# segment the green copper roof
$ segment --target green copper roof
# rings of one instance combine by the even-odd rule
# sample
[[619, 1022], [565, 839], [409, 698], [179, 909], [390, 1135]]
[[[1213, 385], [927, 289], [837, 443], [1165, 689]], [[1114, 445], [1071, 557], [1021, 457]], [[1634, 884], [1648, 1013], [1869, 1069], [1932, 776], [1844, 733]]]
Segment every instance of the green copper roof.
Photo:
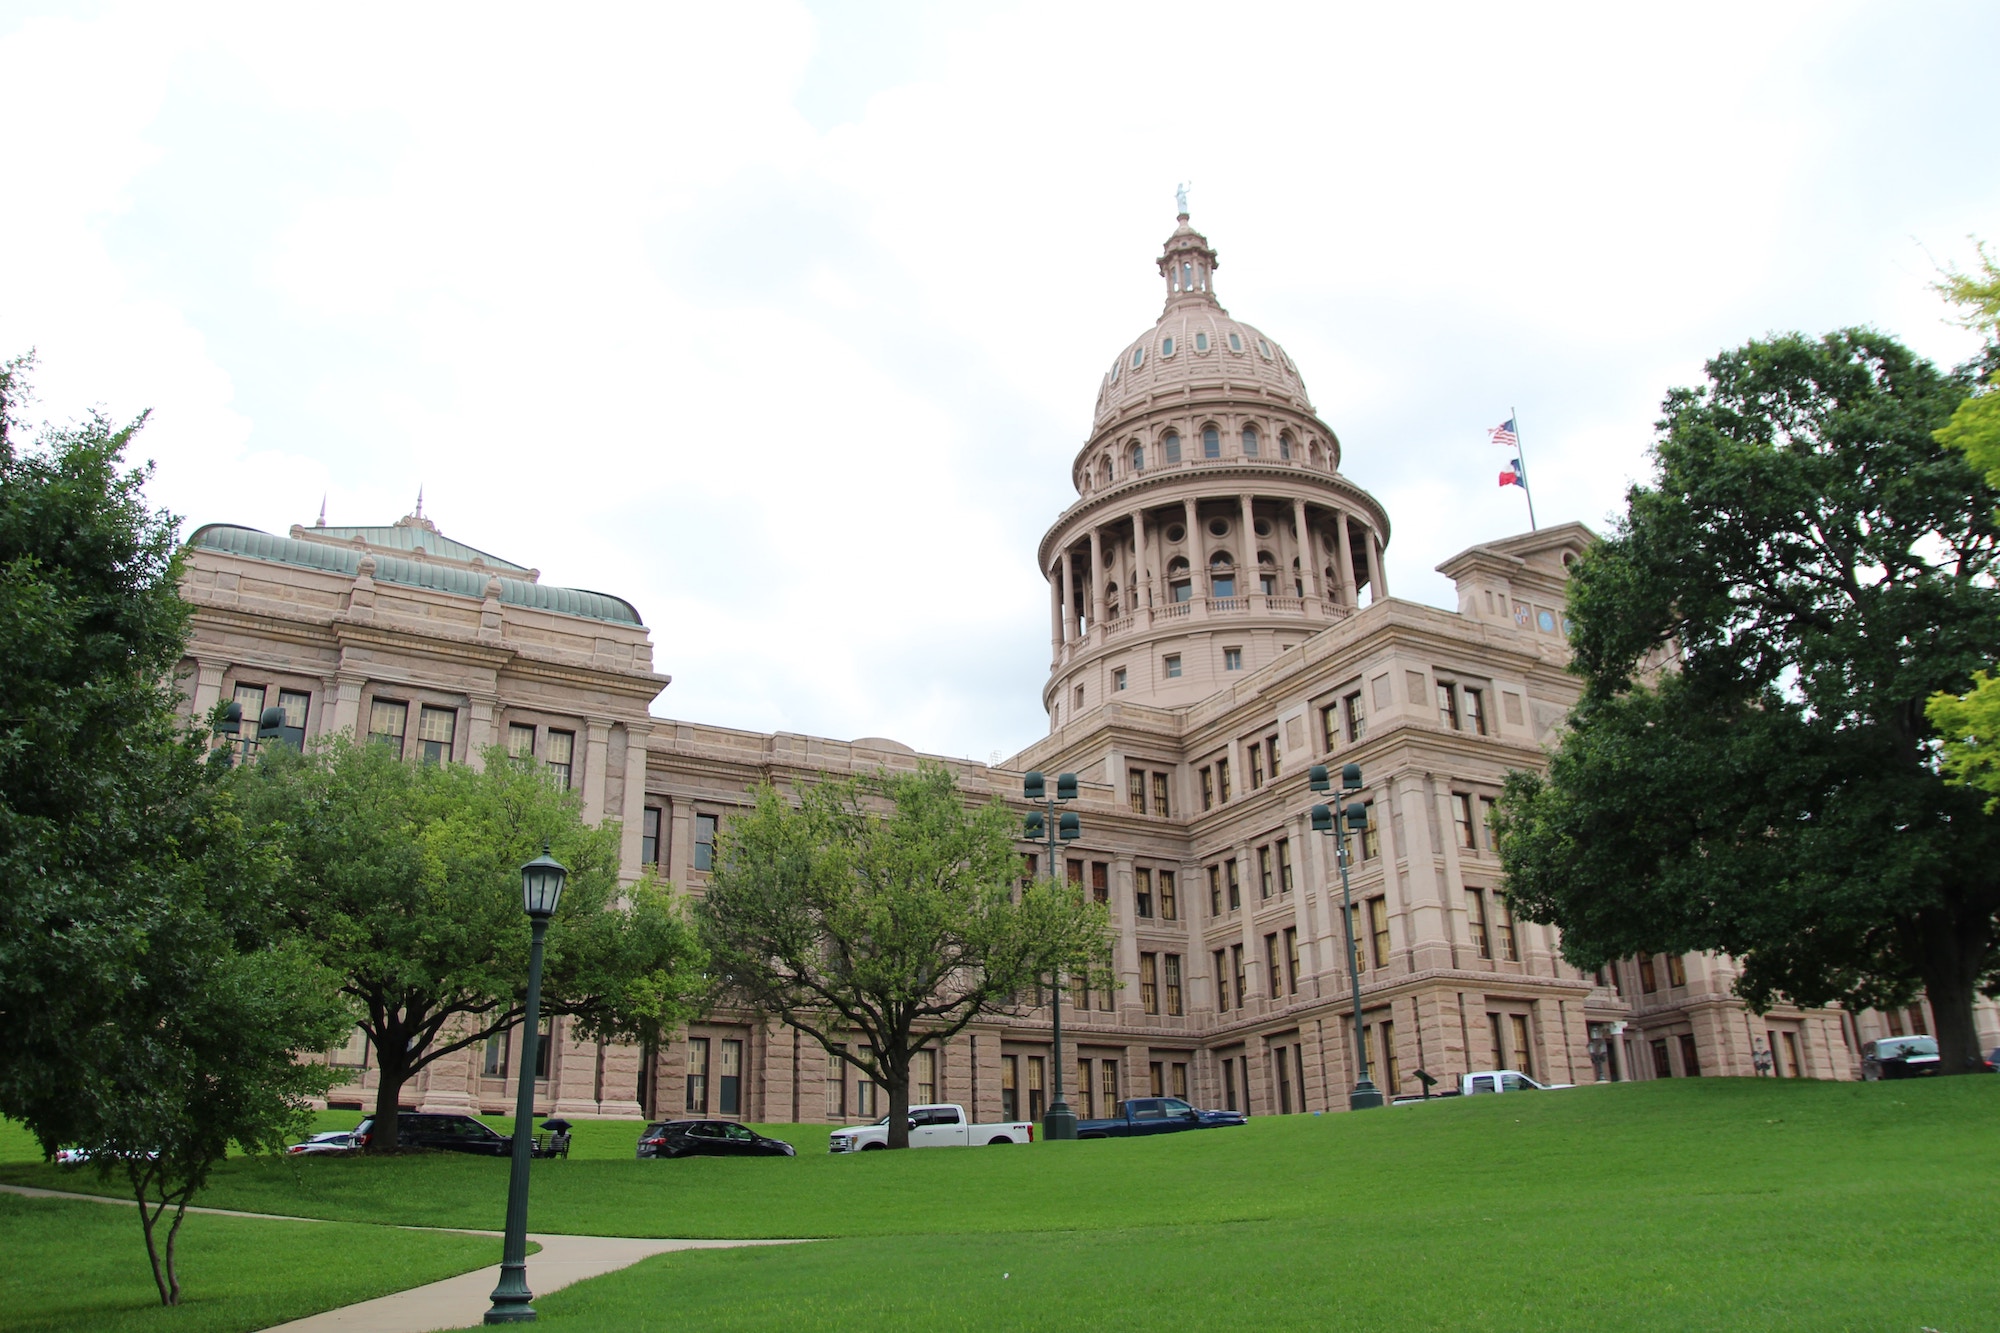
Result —
[[478, 560], [491, 568], [526, 572], [525, 568], [444, 536], [432, 528], [407, 523], [390, 526], [312, 528], [315, 536], [350, 541], [358, 538], [373, 547], [411, 552], [420, 545], [428, 555], [469, 563]]
[[[501, 603], [613, 623], [644, 626], [635, 608], [622, 599], [597, 592], [527, 582], [499, 572], [461, 569], [391, 555], [373, 554], [376, 582], [426, 588], [482, 600], [489, 577], [499, 580]], [[355, 577], [364, 551], [270, 534], [234, 525], [210, 524], [196, 531], [189, 545], [233, 555]], [[328, 530], [320, 531], [365, 533], [371, 542], [378, 529]]]

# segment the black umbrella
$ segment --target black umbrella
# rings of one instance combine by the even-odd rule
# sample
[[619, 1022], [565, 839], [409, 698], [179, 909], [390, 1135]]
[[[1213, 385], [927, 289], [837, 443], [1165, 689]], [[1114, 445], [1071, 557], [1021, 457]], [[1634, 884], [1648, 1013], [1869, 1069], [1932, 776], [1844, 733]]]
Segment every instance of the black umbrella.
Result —
[[571, 1122], [560, 1118], [551, 1118], [542, 1121], [542, 1127], [552, 1132], [568, 1132], [571, 1128]]

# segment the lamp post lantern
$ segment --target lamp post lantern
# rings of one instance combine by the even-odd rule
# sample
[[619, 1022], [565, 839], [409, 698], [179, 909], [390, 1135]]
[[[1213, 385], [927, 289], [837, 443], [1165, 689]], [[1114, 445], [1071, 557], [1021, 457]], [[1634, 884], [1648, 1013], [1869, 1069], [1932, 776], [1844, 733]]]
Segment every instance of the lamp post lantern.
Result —
[[567, 869], [550, 856], [546, 843], [542, 855], [521, 867], [523, 904], [531, 924], [531, 948], [523, 1030], [524, 1034], [512, 1152], [501, 1278], [491, 1295], [492, 1305], [483, 1318], [486, 1324], [533, 1322], [537, 1317], [525, 1275], [527, 1205], [532, 1147], [532, 1123], [544, 941], [548, 924], [557, 907], [566, 881]]
[[[1055, 793], [1049, 796], [1043, 773], [1034, 770], [1024, 774], [1024, 799], [1047, 805], [1047, 813], [1033, 811], [1025, 818], [1026, 837], [1047, 842], [1049, 875], [1053, 887], [1062, 883], [1057, 872], [1057, 840], [1072, 841], [1080, 836], [1080, 818], [1073, 812], [1057, 812], [1057, 804], [1077, 800], [1077, 779], [1074, 773], [1058, 774]], [[1051, 1101], [1043, 1119], [1044, 1140], [1075, 1140], [1077, 1120], [1064, 1098], [1061, 1010], [1062, 998], [1062, 974], [1059, 968], [1052, 975], [1052, 1031], [1053, 1045]]]
[[1332, 792], [1334, 807], [1315, 803], [1310, 814], [1313, 830], [1334, 836], [1343, 894], [1342, 915], [1347, 951], [1347, 965], [1352, 987], [1354, 1039], [1358, 1076], [1349, 1098], [1350, 1110], [1368, 1109], [1383, 1106], [1385, 1097], [1370, 1079], [1364, 1029], [1351, 897], [1347, 835], [1366, 836], [1368, 824], [1367, 805], [1350, 798], [1364, 786], [1359, 764], [1349, 763], [1342, 766], [1340, 789], [1333, 790], [1326, 765], [1313, 765], [1309, 772], [1310, 788], [1316, 792]]

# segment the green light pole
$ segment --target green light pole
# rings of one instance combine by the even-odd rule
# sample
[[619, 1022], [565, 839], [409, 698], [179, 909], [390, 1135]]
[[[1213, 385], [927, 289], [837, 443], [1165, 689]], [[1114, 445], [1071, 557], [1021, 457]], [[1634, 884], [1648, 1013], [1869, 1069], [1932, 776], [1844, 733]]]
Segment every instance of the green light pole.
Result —
[[524, 1035], [519, 1081], [500, 1282], [491, 1294], [492, 1305], [483, 1318], [486, 1324], [531, 1322], [537, 1319], [525, 1274], [527, 1205], [531, 1156], [536, 1050], [539, 1028], [540, 989], [545, 937], [550, 918], [557, 908], [566, 881], [567, 869], [549, 855], [546, 843], [541, 856], [521, 867], [524, 908], [531, 922], [531, 952], [523, 1027]]
[[[1313, 830], [1335, 836], [1337, 857], [1343, 891], [1342, 916], [1347, 948], [1348, 969], [1352, 986], [1354, 1037], [1358, 1076], [1349, 1098], [1351, 1110], [1381, 1108], [1385, 1098], [1369, 1077], [1351, 902], [1347, 833], [1365, 837], [1368, 825], [1366, 805], [1358, 801], [1344, 801], [1344, 797], [1361, 790], [1363, 782], [1360, 765], [1351, 763], [1341, 766], [1341, 789], [1333, 792], [1333, 809], [1322, 803], [1312, 806], [1311, 823]], [[1332, 790], [1326, 765], [1313, 765], [1309, 771], [1310, 788], [1317, 793]]]
[[[1074, 812], [1057, 813], [1056, 804], [1077, 799], [1077, 779], [1075, 773], [1059, 773], [1054, 797], [1048, 796], [1043, 773], [1034, 770], [1024, 774], [1024, 799], [1047, 805], [1047, 816], [1037, 810], [1026, 815], [1025, 834], [1031, 841], [1046, 838], [1051, 885], [1060, 888], [1061, 880], [1057, 873], [1057, 840], [1072, 841], [1080, 836], [1080, 819]], [[1045, 1140], [1075, 1140], [1077, 1119], [1064, 1099], [1061, 1013], [1062, 975], [1060, 968], [1053, 973], [1053, 1051], [1052, 1100], [1043, 1121]]]

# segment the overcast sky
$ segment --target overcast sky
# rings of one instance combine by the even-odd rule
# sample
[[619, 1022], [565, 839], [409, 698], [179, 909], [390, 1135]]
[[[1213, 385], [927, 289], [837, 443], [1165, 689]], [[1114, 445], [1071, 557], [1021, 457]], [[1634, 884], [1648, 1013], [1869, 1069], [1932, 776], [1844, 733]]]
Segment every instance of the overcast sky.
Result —
[[193, 525], [223, 520], [281, 533], [293, 523], [391, 523], [422, 488], [442, 531], [568, 584], [626, 596], [653, 627], [663, 716], [848, 738], [875, 734], [978, 760], [1013, 752], [1046, 730], [1047, 591], [1033, 564], [1112, 356], [1156, 319], [1163, 294], [1152, 261], [1173, 225], [1173, 185], [1190, 179], [1193, 220], [1219, 250], [1222, 303], [1288, 347], [1355, 480], [1387, 504], [1394, 592], [1449, 605], [1436, 564], [1462, 547], [1528, 526], [1485, 432], [1517, 408], [1541, 522], [1605, 523], [1645, 464], [1660, 398], [1718, 350], [1771, 331], [1875, 324], [1948, 364], [1974, 350], [1929, 289], [1940, 264], [1967, 264], [1973, 234], [2000, 240], [1991, 97], [2000, 5], [1619, 6], [916, 4], [369, 5], [0, 4], [0, 356], [37, 349], [38, 415], [154, 412], [138, 451], [159, 465], [152, 496]]

